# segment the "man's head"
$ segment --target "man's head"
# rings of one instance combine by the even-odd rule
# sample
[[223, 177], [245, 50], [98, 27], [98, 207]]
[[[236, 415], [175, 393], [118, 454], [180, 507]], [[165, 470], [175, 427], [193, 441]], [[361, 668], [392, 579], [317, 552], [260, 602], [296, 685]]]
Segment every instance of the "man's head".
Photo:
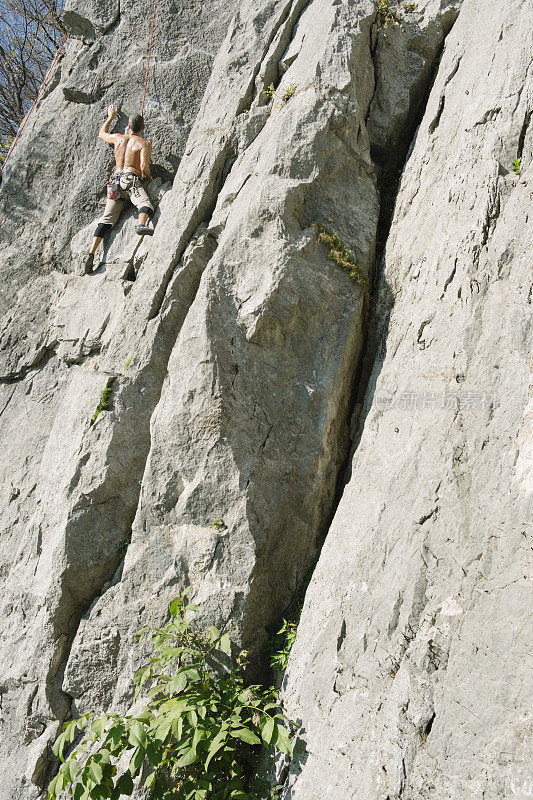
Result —
[[133, 134], [140, 134], [144, 128], [144, 119], [140, 114], [136, 114], [129, 118], [129, 128]]

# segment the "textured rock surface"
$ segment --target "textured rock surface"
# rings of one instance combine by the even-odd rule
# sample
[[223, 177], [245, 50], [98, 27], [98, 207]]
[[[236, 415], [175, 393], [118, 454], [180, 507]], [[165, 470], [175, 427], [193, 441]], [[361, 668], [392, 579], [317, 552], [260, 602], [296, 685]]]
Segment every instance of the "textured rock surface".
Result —
[[[291, 714], [302, 718], [309, 752], [293, 764], [286, 797], [305, 800], [324, 798], [527, 798], [531, 791], [531, 607], [532, 432], [531, 377], [531, 170], [531, 41], [527, 3], [514, 2], [488, 16], [482, 3], [466, 2], [449, 37], [428, 105], [402, 178], [385, 257], [378, 302], [381, 338], [365, 401], [350, 475], [309, 588], [286, 678], [285, 697]], [[526, 166], [520, 178], [509, 169], [518, 154]], [[439, 407], [445, 394], [450, 396], [448, 408]]]
[[[146, 113], [154, 151], [154, 195], [161, 198], [154, 237], [138, 242], [128, 214], [111, 237], [95, 276], [80, 277], [77, 259], [88, 247], [110, 156], [94, 139], [108, 103], [122, 96], [125, 113], [138, 103], [150, 17], [144, 5], [93, 1], [69, 6], [66, 18], [75, 36], [12, 157], [0, 195], [3, 320], [0, 327], [0, 426], [2, 441], [2, 680], [1, 800], [37, 798], [55, 766], [49, 750], [61, 720], [80, 709], [129, 706], [131, 676], [140, 656], [132, 637], [140, 625], [163, 621], [169, 601], [189, 583], [206, 622], [233, 625], [232, 638], [259, 651], [267, 632], [293, 598], [327, 537], [309, 592], [285, 687], [290, 710], [304, 719], [309, 750], [290, 769], [287, 798], [466, 796], [501, 797], [528, 779], [498, 754], [524, 748], [525, 689], [521, 689], [526, 599], [522, 588], [527, 530], [529, 287], [526, 261], [531, 98], [525, 3], [515, 2], [487, 15], [476, 1], [427, 0], [387, 24], [370, 0], [219, 3], [158, 3], [158, 30]], [[336, 229], [370, 276], [381, 256], [394, 180], [420, 123], [404, 172], [372, 319], [364, 317], [361, 290], [328, 257], [310, 225], [316, 221]], [[410, 410], [376, 406], [379, 390], [450, 391], [494, 391], [497, 406]], [[355, 442], [351, 477], [330, 527], [375, 347], [377, 354]], [[491, 704], [476, 727], [467, 710], [479, 701], [480, 673], [496, 670]], [[89, 423], [105, 386], [112, 387], [111, 408]], [[279, 102], [270, 105], [263, 89], [274, 82]], [[509, 170], [518, 154], [525, 165], [520, 179]], [[287, 103], [279, 99], [292, 82], [297, 91]]]

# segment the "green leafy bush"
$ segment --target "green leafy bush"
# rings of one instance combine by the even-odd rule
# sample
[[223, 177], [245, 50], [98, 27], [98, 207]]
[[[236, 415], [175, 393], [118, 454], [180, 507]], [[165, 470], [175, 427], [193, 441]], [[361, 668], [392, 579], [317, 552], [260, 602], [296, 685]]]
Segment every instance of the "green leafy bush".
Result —
[[516, 175], [520, 176], [521, 174], [521, 158], [516, 158], [512, 163], [513, 167], [513, 171]]
[[[199, 633], [192, 629], [187, 614], [199, 610], [193, 603], [186, 604], [184, 595], [170, 604], [171, 622], [151, 633], [154, 654], [149, 663], [135, 673], [135, 698], [142, 691], [147, 703], [139, 714], [122, 716], [110, 713], [99, 715], [87, 714], [65, 724], [53, 748], [55, 754], [63, 763], [48, 787], [48, 799], [57, 798], [64, 789], [75, 800], [118, 799], [133, 792], [133, 780], [141, 774], [143, 784], [157, 800], [256, 800], [275, 790], [267, 782], [256, 778], [257, 759], [261, 751], [271, 745], [289, 755], [293, 751], [287, 727], [289, 723], [278, 705], [278, 690], [257, 685], [244, 686], [243, 672], [247, 651], [241, 651], [232, 669], [221, 669], [221, 663], [231, 661], [230, 636], [211, 625]], [[73, 744], [81, 732], [84, 739], [65, 760], [65, 748]], [[138, 639], [148, 631], [144, 629], [137, 634]]]
[[291, 621], [283, 619], [281, 628], [276, 633], [270, 649], [270, 664], [273, 669], [284, 671], [287, 666], [291, 649], [295, 640], [297, 632], [297, 621]]

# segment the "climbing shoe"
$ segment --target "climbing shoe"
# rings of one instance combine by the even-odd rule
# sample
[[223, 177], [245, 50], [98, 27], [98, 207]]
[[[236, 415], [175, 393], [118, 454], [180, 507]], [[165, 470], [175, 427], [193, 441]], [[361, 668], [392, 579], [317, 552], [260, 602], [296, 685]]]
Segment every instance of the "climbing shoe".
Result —
[[93, 270], [94, 262], [94, 255], [89, 253], [84, 263], [84, 274], [91, 274]]
[[138, 225], [134, 227], [138, 235], [148, 235], [150, 236], [154, 234], [154, 229], [147, 225]]

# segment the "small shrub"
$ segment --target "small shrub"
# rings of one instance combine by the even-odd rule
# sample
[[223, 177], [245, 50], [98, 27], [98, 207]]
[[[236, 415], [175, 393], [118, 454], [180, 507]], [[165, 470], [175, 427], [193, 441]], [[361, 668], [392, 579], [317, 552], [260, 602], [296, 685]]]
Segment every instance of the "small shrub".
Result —
[[291, 83], [284, 91], [282, 95], [281, 102], [282, 106], [284, 104], [295, 94], [297, 86], [295, 83]]
[[[144, 767], [143, 785], [156, 800], [258, 800], [275, 789], [255, 776], [259, 753], [272, 745], [290, 756], [292, 747], [286, 726], [289, 722], [278, 705], [278, 690], [257, 685], [244, 686], [243, 673], [247, 651], [241, 651], [230, 671], [221, 672], [220, 662], [231, 658], [230, 636], [211, 625], [199, 633], [192, 629], [187, 613], [199, 610], [183, 596], [172, 601], [169, 609], [172, 619], [167, 625], [151, 632], [154, 653], [149, 663], [135, 672], [136, 698], [142, 690], [147, 699], [143, 710], [135, 716], [109, 713], [98, 716], [88, 713], [64, 725], [52, 751], [63, 763], [48, 787], [48, 800], [56, 798], [64, 791], [75, 800], [118, 799], [132, 793], [134, 780]], [[84, 739], [65, 760], [64, 752], [82, 732]], [[147, 632], [146, 628], [137, 633], [137, 640]]]
[[402, 10], [408, 13], [412, 13], [418, 10], [418, 3], [406, 3], [400, 6], [401, 10]]
[[314, 222], [313, 226], [317, 232], [317, 240], [325, 244], [329, 247], [329, 257], [345, 271], [363, 290], [364, 301], [366, 308], [370, 298], [370, 287], [368, 277], [363, 269], [356, 260], [354, 255], [342, 242], [336, 233], [330, 231], [322, 225]]
[[112, 385], [113, 379], [111, 379], [106, 386], [102, 391], [99, 402], [90, 424], [94, 424], [99, 415], [103, 411], [108, 410], [110, 406], [110, 402], [112, 391]]
[[516, 158], [512, 163], [512, 168], [514, 173], [519, 176], [521, 175], [521, 158]]
[[270, 645], [270, 664], [272, 668], [276, 670], [285, 671], [288, 663], [290, 653], [296, 637], [298, 621], [290, 621], [283, 619], [282, 627], [277, 632], [273, 640]]
[[212, 527], [216, 529], [216, 530], [220, 530], [225, 528], [226, 526], [223, 520], [218, 518], [213, 521], [211, 528]]
[[[273, 104], [273, 107], [278, 108], [286, 104], [291, 97], [295, 94], [297, 88], [297, 84], [291, 82], [282, 93], [280, 102]], [[272, 82], [262, 93], [268, 94], [269, 99], [273, 99], [277, 96], [275, 87]]]
[[128, 371], [127, 370], [131, 363], [133, 358], [133, 355], [131, 355], [127, 360], [125, 363], [124, 367], [124, 371]]
[[274, 98], [275, 94], [276, 91], [273, 83], [271, 83], [262, 93], [269, 95], [269, 100]]
[[393, 0], [376, 0], [377, 21], [380, 26], [386, 28], [390, 22], [397, 24], [401, 24], [396, 12], [393, 8]]

